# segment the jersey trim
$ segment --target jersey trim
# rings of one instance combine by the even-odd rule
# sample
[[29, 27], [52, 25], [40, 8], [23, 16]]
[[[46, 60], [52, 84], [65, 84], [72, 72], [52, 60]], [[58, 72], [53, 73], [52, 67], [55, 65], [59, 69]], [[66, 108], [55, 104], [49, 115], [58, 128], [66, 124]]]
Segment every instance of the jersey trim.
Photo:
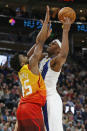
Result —
[[[42, 107], [44, 119], [44, 121], [47, 131], [49, 131], [48, 116], [47, 109], [47, 101], [43, 107]], [[43, 68], [42, 75], [43, 79], [45, 79], [46, 74], [48, 70], [48, 65], [50, 60], [48, 60], [44, 66]]]

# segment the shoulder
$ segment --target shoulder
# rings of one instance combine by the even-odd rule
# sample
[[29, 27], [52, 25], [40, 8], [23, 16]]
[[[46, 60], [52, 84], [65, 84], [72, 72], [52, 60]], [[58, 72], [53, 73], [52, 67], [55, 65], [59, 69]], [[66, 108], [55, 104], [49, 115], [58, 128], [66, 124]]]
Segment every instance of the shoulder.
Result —
[[29, 70], [30, 70], [29, 67], [29, 65], [27, 64], [23, 66], [18, 73], [20, 76], [20, 74], [25, 72]]

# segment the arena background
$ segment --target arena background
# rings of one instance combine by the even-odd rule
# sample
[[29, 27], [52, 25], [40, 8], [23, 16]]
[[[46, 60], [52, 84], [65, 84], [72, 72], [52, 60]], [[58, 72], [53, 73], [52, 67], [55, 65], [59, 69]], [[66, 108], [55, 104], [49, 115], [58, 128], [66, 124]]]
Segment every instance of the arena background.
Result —
[[61, 42], [62, 34], [62, 26], [58, 19], [58, 11], [63, 7], [67, 6], [72, 7], [76, 12], [76, 16], [77, 14], [76, 20], [74, 24], [72, 24], [71, 29], [69, 35], [69, 44], [70, 48], [69, 55], [67, 59], [67, 61], [62, 70], [62, 72], [57, 85], [57, 89], [61, 96], [63, 101], [64, 108], [63, 115], [63, 119], [64, 131], [87, 131], [87, 0], [0, 0], [0, 131], [13, 131], [15, 122], [16, 120], [16, 114], [17, 104], [19, 100], [18, 83], [18, 77], [16, 72], [11, 69], [10, 64], [10, 59], [15, 52], [21, 52], [25, 53], [32, 47], [35, 42], [35, 39], [37, 34], [40, 30], [42, 26], [40, 19], [44, 20], [46, 5], [49, 5], [51, 14], [52, 28], [53, 31], [50, 37], [46, 42], [44, 47], [44, 51], [45, 50], [49, 42], [55, 38], [58, 38]]

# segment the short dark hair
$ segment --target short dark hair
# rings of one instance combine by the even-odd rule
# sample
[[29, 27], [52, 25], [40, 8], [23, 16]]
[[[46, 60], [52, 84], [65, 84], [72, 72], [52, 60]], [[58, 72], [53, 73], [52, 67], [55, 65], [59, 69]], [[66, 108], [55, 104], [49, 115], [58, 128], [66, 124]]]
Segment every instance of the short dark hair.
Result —
[[19, 59], [19, 54], [17, 53], [11, 58], [10, 63], [11, 67], [16, 71], [18, 72], [21, 68], [20, 62]]

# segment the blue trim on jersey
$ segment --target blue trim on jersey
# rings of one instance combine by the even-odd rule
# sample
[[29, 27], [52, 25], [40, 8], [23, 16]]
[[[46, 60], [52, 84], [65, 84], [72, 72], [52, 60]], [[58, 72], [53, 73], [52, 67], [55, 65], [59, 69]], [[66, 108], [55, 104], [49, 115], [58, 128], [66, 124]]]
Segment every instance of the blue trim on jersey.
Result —
[[[47, 108], [47, 103], [46, 101], [45, 106], [42, 107], [44, 118], [44, 120], [47, 131], [49, 131], [48, 119]], [[49, 59], [43, 67], [42, 76], [44, 80], [45, 78], [46, 74], [48, 70], [48, 67]]]
[[48, 67], [49, 59], [43, 67], [43, 70], [41, 74], [43, 78], [44, 80], [45, 78], [46, 74], [48, 70]]
[[47, 101], [43, 107], [42, 107], [44, 119], [44, 121], [47, 131], [49, 131], [48, 119], [47, 108]]

